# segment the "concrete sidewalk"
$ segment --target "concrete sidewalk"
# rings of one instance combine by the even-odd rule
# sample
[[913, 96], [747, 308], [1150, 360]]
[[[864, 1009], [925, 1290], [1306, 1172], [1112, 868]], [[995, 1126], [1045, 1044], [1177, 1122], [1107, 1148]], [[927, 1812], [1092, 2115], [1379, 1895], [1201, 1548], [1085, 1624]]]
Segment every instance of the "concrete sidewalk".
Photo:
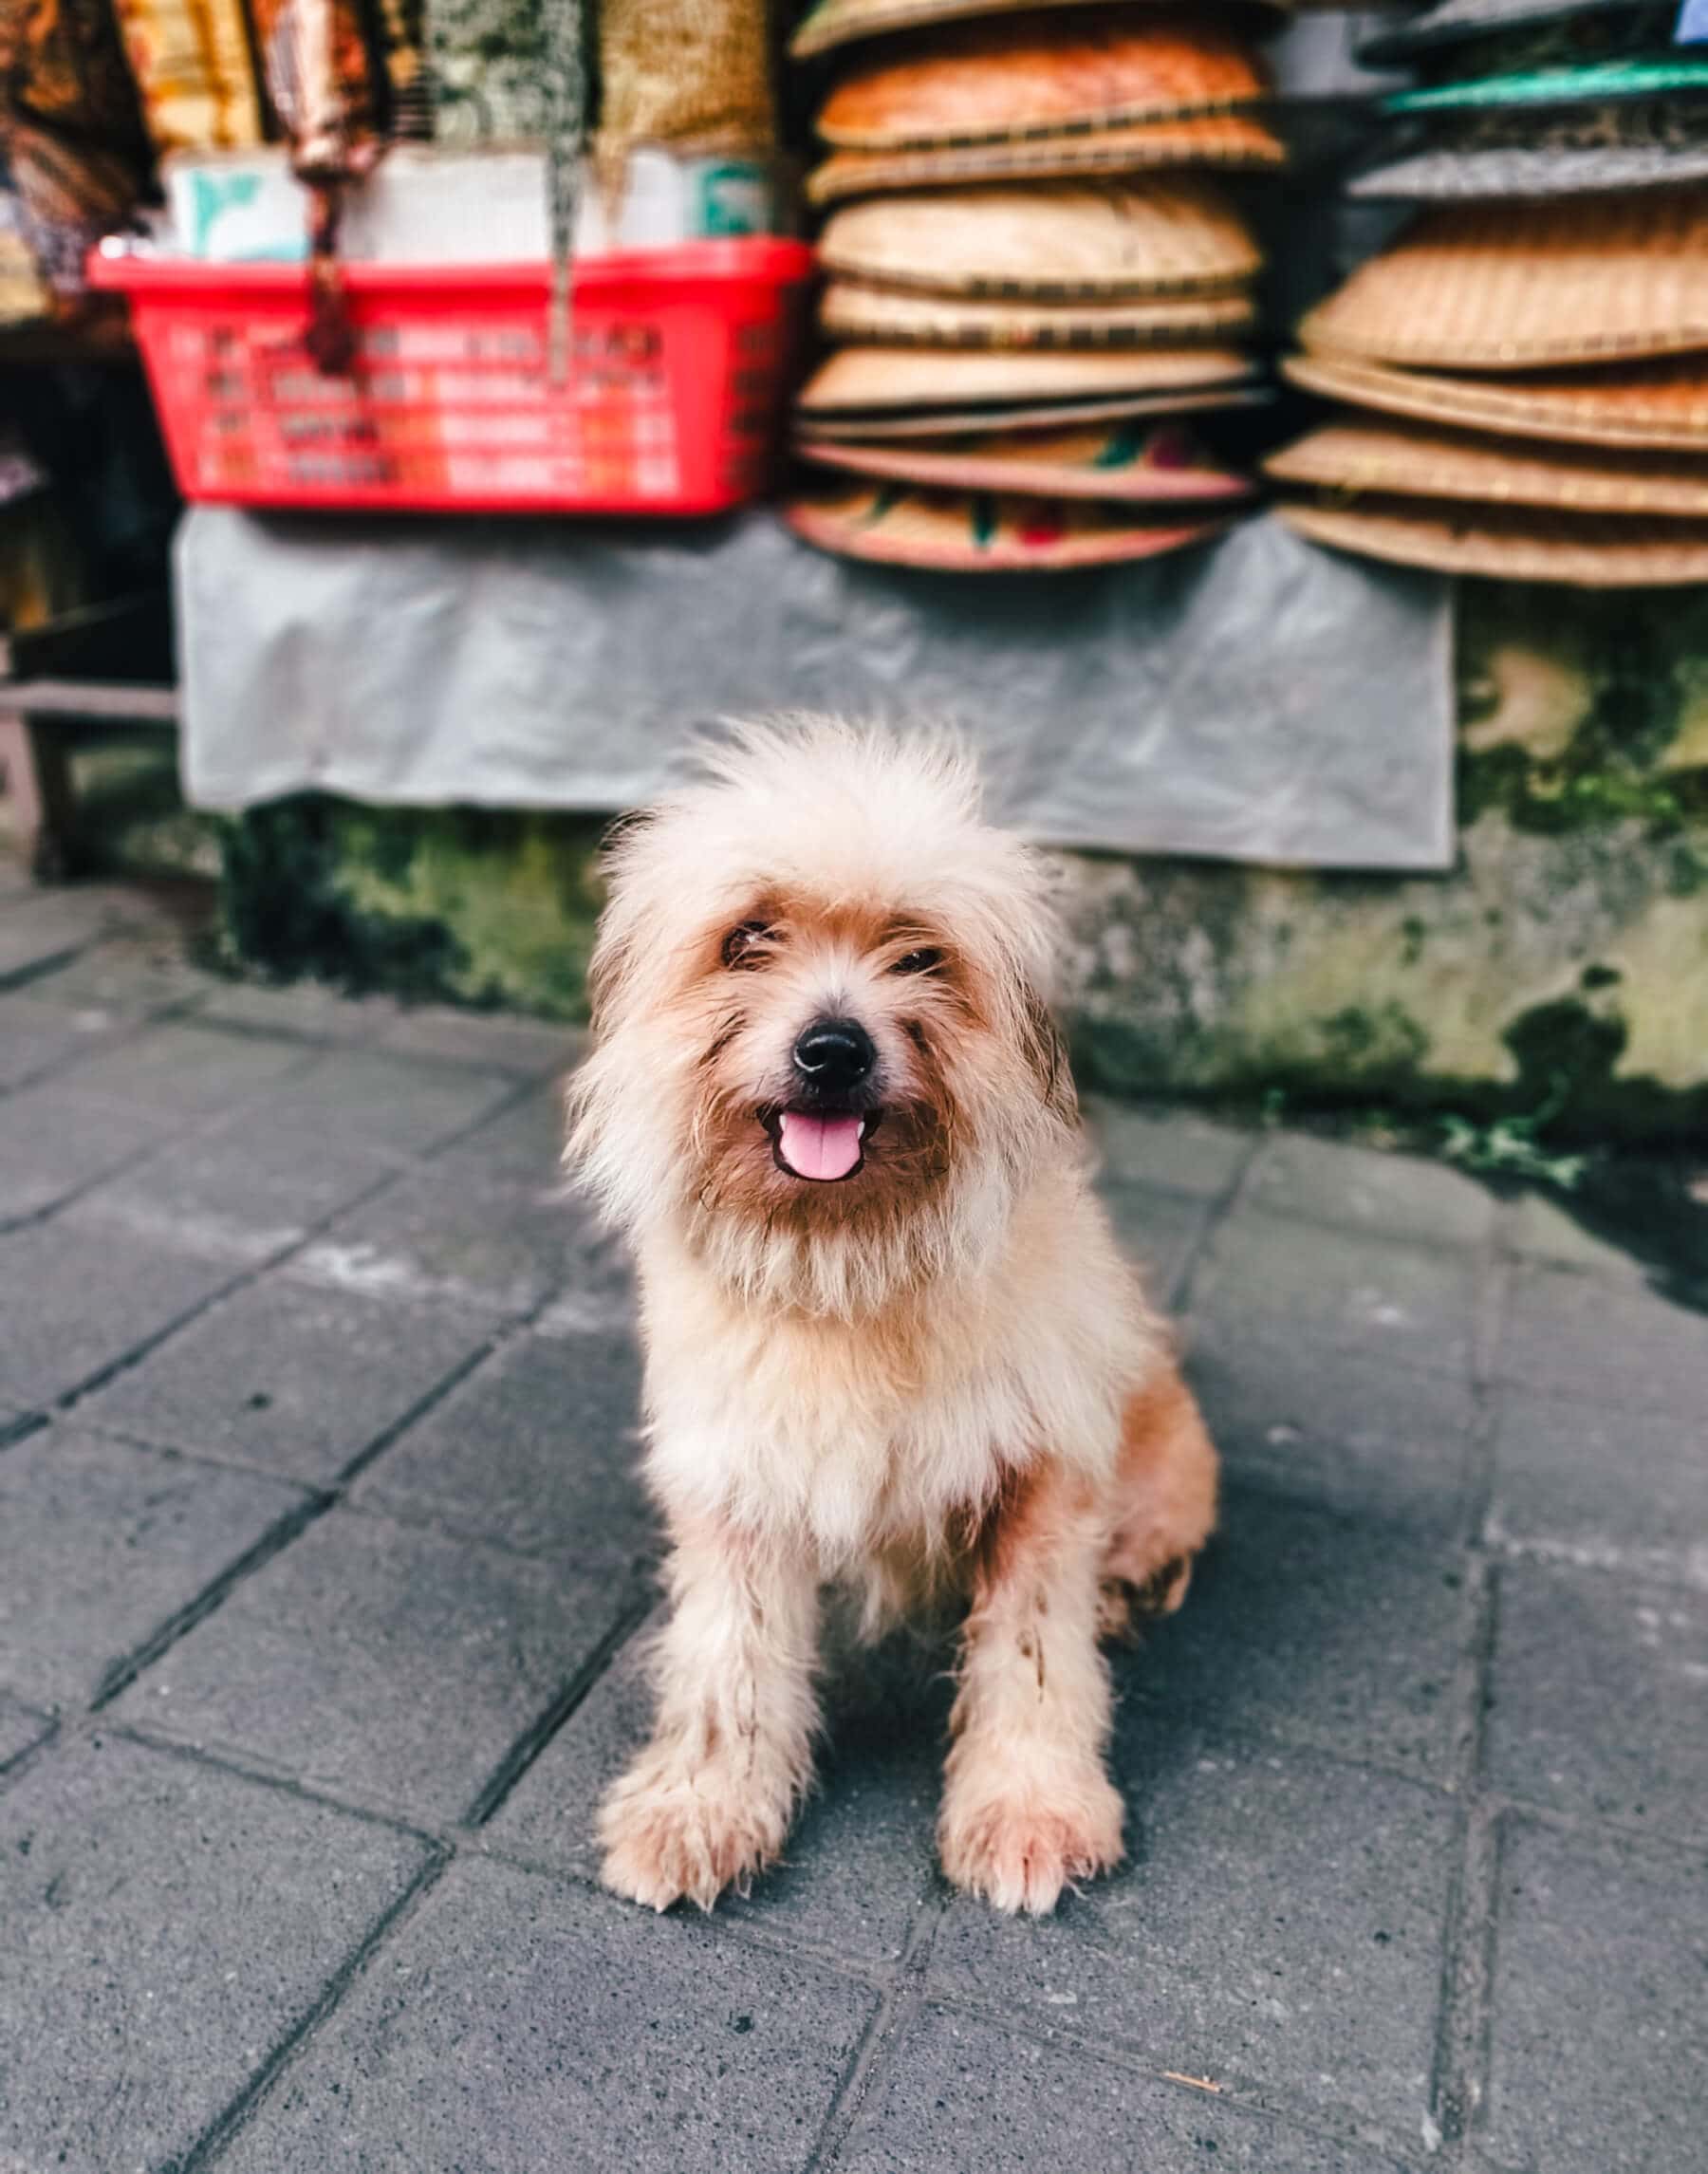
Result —
[[1703, 1964], [1708, 1926], [1708, 1327], [1535, 1201], [1503, 1205], [1452, 1170], [1293, 1135], [1101, 1107], [1109, 1199], [1189, 1329], [1193, 1367], [1229, 1466], [1225, 1532], [1183, 1614], [1118, 1663], [1131, 1863], [1045, 1923], [1007, 1922], [944, 1889], [931, 1855], [942, 1683], [896, 1654], [839, 1669], [825, 1780], [783, 1870], [713, 1919], [643, 1916], [591, 1885], [590, 1808], [644, 1724], [636, 1644], [652, 1604], [653, 1527], [631, 1477], [637, 1378], [622, 1263], [577, 1208], [554, 1201], [552, 1077], [573, 1050], [554, 1031], [208, 980], [120, 893], [0, 895], [0, 2169], [9, 2174], [217, 2168], [239, 2174], [1062, 2170], [1060, 2174], [1350, 2174], [1399, 2167], [1667, 2174], [1704, 2165]]

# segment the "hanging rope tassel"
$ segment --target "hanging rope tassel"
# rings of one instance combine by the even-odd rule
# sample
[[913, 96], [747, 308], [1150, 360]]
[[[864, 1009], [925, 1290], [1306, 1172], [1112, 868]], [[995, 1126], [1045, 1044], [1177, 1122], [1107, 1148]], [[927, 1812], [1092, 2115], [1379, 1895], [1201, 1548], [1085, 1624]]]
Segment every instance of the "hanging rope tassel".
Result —
[[583, 0], [539, 0], [548, 120], [548, 211], [552, 262], [552, 283], [548, 332], [548, 366], [551, 383], [559, 386], [567, 381], [572, 358], [572, 298], [571, 261], [580, 202], [586, 127], [586, 80]]

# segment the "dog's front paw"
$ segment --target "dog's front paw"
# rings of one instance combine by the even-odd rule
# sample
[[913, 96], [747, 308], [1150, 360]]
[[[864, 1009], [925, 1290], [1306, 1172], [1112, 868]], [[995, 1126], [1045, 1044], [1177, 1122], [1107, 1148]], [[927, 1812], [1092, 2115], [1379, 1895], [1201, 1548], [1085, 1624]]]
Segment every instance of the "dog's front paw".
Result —
[[1004, 1911], [1046, 1914], [1054, 1908], [1064, 1886], [1112, 1869], [1122, 1859], [1123, 1801], [1101, 1771], [1096, 1769], [1045, 1790], [1014, 1787], [982, 1792], [950, 1786], [939, 1821], [938, 1845], [944, 1871], [953, 1884]]
[[746, 1894], [752, 1878], [779, 1856], [789, 1827], [789, 1801], [772, 1802], [745, 1776], [740, 1781], [713, 1764], [690, 1771], [647, 1754], [612, 1788], [601, 1812], [599, 1833], [604, 1851], [602, 1883], [617, 1894], [662, 1912], [684, 1898], [708, 1911], [728, 1887]]

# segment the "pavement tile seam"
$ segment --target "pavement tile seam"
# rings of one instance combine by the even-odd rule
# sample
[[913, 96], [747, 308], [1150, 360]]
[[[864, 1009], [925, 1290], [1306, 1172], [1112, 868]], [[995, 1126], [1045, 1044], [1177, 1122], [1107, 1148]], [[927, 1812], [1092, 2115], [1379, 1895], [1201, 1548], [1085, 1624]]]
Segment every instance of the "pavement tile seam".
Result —
[[1337, 2146], [1379, 2150], [1385, 2160], [1440, 2170], [1442, 2162], [1415, 2137], [1398, 2137], [1357, 2109], [1295, 2098], [1262, 2080], [1231, 2072], [1202, 2079], [1159, 2064], [1153, 2049], [1115, 2035], [1093, 2037], [1076, 2032], [1068, 2023], [1041, 2025], [1014, 2009], [932, 1985], [923, 2005], [997, 2025], [1013, 2037], [1035, 2045], [1071, 2053], [1079, 2060], [1172, 2086], [1181, 2091], [1213, 2096], [1218, 2105], [1272, 2120]]
[[[323, 1484], [282, 1477], [275, 1467], [258, 1460], [200, 1449], [187, 1449], [162, 1438], [77, 1416], [80, 1430], [126, 1447], [170, 1457], [183, 1463], [292, 1486], [315, 1496], [325, 1508], [365, 1520], [409, 1528], [527, 1562], [559, 1568], [566, 1572], [626, 1570], [640, 1577], [651, 1576], [662, 1559], [664, 1542], [646, 1550], [586, 1548], [565, 1542], [543, 1542], [534, 1547], [386, 1494], [364, 1499], [348, 1492], [371, 1463], [458, 1385], [484, 1353], [449, 1377]], [[46, 1415], [28, 1414], [14, 1433], [0, 1434], [0, 1453], [51, 1422]]]
[[1210, 1751], [1255, 1757], [1283, 1753], [1303, 1754], [1346, 1773], [1405, 1784], [1433, 1798], [1451, 1797], [1457, 1793], [1453, 1778], [1441, 1779], [1397, 1760], [1370, 1755], [1353, 1756], [1339, 1748], [1332, 1736], [1283, 1721], [1264, 1731], [1224, 1722], [1211, 1709], [1195, 1707], [1185, 1712], [1162, 1694], [1133, 1686], [1122, 1694], [1121, 1709], [1151, 1718], [1162, 1728], [1185, 1719]]
[[378, 1917], [358, 1944], [325, 1983], [309, 2006], [267, 2051], [257, 2068], [171, 2169], [171, 2174], [199, 2174], [214, 2165], [269, 2095], [276, 2083], [341, 2005], [343, 1997], [391, 1936], [414, 1915], [442, 1879], [452, 1860], [436, 1850], [397, 1897]]
[[873, 2088], [894, 2057], [900, 2042], [923, 2005], [932, 1950], [947, 1902], [939, 1892], [929, 1897], [917, 1909], [908, 1929], [902, 1952], [860, 2038], [804, 2166], [803, 2174], [820, 2174], [834, 2165]]
[[[57, 1410], [67, 1410], [141, 1361], [218, 1304], [252, 1284], [271, 1270], [286, 1267], [296, 1254], [306, 1249], [339, 1217], [383, 1195], [424, 1163], [428, 1154], [424, 1151], [405, 1159], [355, 1201], [343, 1201], [292, 1237], [290, 1243], [246, 1266], [165, 1324], [92, 1372], [54, 1400]], [[532, 1090], [525, 1082], [491, 1110], [433, 1144], [436, 1153], [503, 1113]]]
[[[132, 1742], [151, 1752], [269, 1789], [299, 1802], [406, 1835], [451, 1858], [461, 1856], [500, 1865], [550, 1884], [602, 1898], [613, 1911], [627, 1912], [638, 1906], [611, 1897], [596, 1879], [571, 1865], [512, 1846], [465, 1819], [448, 1824], [417, 1816], [406, 1810], [325, 1788], [225, 1749], [216, 1749], [158, 1725], [86, 1716], [73, 1719], [0, 1776], [0, 1790], [46, 1751], [48, 1739], [65, 1747], [95, 1735]], [[890, 1962], [844, 1952], [816, 1939], [722, 1908], [714, 1917], [719, 1936], [755, 1952], [804, 1961], [862, 1987], [881, 1992], [892, 1983], [907, 1954]], [[939, 1892], [920, 1906], [919, 1919], [940, 1908], [948, 1894], [938, 1882]]]
[[567, 1723], [604, 1673], [653, 1611], [656, 1596], [649, 1587], [631, 1592], [609, 1629], [542, 1713], [516, 1738], [475, 1796], [461, 1824], [478, 1830], [493, 1818], [560, 1730]]
[[274, 1559], [331, 1506], [327, 1500], [285, 1482], [275, 1482], [284, 1490], [303, 1496], [279, 1515], [252, 1545], [104, 1672], [88, 1705], [91, 1713], [99, 1713], [113, 1702], [188, 1634], [213, 1614], [244, 1580]]
[[655, 1570], [662, 1560], [665, 1545], [661, 1538], [656, 1547], [638, 1551], [625, 1547], [579, 1546], [569, 1542], [542, 1541], [533, 1546], [381, 1490], [371, 1496], [341, 1500], [341, 1507], [352, 1515], [434, 1533], [448, 1539], [483, 1548], [524, 1561], [556, 1566], [567, 1570], [599, 1570], [627, 1565], [640, 1574]]
[[65, 1745], [85, 1737], [107, 1737], [134, 1744], [153, 1754], [220, 1774], [277, 1793], [298, 1802], [406, 1836], [447, 1855], [470, 1838], [459, 1830], [414, 1817], [407, 1811], [328, 1790], [288, 1772], [172, 1732], [170, 1728], [88, 1714], [75, 1719], [62, 1731]]
[[197, 1127], [191, 1125], [180, 1131], [172, 1131], [157, 1141], [150, 1142], [40, 1205], [17, 1216], [0, 1218], [0, 1237], [46, 1223], [114, 1180], [129, 1176], [156, 1157], [193, 1136]]
[[[1312, 1212], [1308, 1197], [1304, 1201], [1290, 1198], [1281, 1205], [1269, 1206], [1259, 1198], [1251, 1198], [1251, 1211], [1266, 1220], [1299, 1224], [1314, 1232], [1355, 1237], [1362, 1235], [1385, 1235], [1379, 1223], [1365, 1225], [1331, 1214]], [[1425, 1253], [1461, 1255], [1489, 1249], [1490, 1234], [1472, 1239], [1437, 1236], [1411, 1226], [1393, 1242]], [[1260, 1196], [1269, 1158], [1285, 1153], [1286, 1130], [1260, 1134], [1242, 1193]], [[1441, 1170], [1449, 1180], [1465, 1180], [1466, 1174], [1440, 1159], [1402, 1152], [1397, 1160], [1420, 1161]], [[1332, 1133], [1326, 1135], [1310, 1132], [1305, 1138], [1339, 1146]], [[1355, 1147], [1354, 1151], [1387, 1155], [1386, 1149], [1364, 1150]], [[1496, 1218], [1507, 1203], [1496, 1200]]]
[[1168, 1300], [1169, 1310], [1183, 1329], [1198, 1293], [1198, 1280], [1219, 1230], [1245, 1200], [1253, 1182], [1264, 1143], [1264, 1135], [1254, 1133], [1225, 1185], [1208, 1199], [1195, 1237], [1183, 1260]]
[[[0, 1224], [0, 1234], [46, 1221], [67, 1210], [112, 1180], [124, 1177], [192, 1141], [216, 1138], [261, 1096], [309, 1068], [320, 1051], [305, 1051], [302, 1064], [245, 1089], [215, 1112], [194, 1115], [110, 1167], [39, 1208]], [[145, 1013], [129, 1026], [84, 1050], [77, 1050], [0, 1089], [0, 1107], [8, 1097], [45, 1084], [57, 1083], [78, 1088], [77, 1070], [96, 1058], [109, 1059], [159, 1027], [182, 1022], [212, 1031], [214, 1023], [197, 1019], [194, 1006], [180, 1002]], [[81, 1090], [93, 1101], [115, 1100], [95, 1090]], [[285, 1037], [256, 1036], [257, 1040], [281, 1041]]]
[[[310, 1488], [266, 1474], [259, 1475], [303, 1496], [303, 1500], [274, 1523], [244, 1555], [219, 1574], [104, 1678], [90, 1709], [95, 1712], [115, 1700], [192, 1630], [212, 1615], [249, 1576], [266, 1567], [325, 1514], [343, 1507], [344, 1491], [391, 1443], [453, 1392], [484, 1356], [478, 1351], [461, 1362], [350, 1459], [331, 1487]], [[241, 1469], [218, 1459], [168, 1449], [163, 1453], [216, 1469]], [[135, 1437], [102, 1433], [139, 1447], [158, 1448]]]
[[96, 947], [95, 940], [71, 945], [58, 952], [28, 960], [16, 967], [0, 972], [0, 994], [22, 989], [48, 977]]
[[465, 1056], [393, 1044], [386, 1036], [396, 1031], [396, 1023], [376, 1026], [360, 1037], [315, 1034], [307, 1030], [229, 1017], [215, 1013], [194, 1013], [200, 1027], [237, 1041], [286, 1044], [302, 1049], [313, 1059], [359, 1050], [377, 1055], [404, 1057], [426, 1071], [451, 1074], [484, 1072], [504, 1074], [516, 1083], [536, 1087], [567, 1066], [563, 1059], [525, 1065], [500, 1054]]
[[1484, 1743], [1499, 1599], [1494, 1566], [1478, 1542], [1494, 1496], [1496, 1401], [1493, 1379], [1511, 1285], [1511, 1267], [1502, 1248], [1507, 1206], [1503, 1203], [1491, 1221], [1479, 1253], [1471, 1363], [1472, 1416], [1466, 1446], [1464, 1629], [1450, 1694], [1453, 1717], [1450, 1786], [1461, 1800], [1443, 1919], [1434, 2048], [1429, 2080], [1427, 2138], [1435, 2148], [1459, 2149], [1482, 2090], [1490, 2023], [1491, 1974], [1487, 1944], [1496, 1877], [1492, 1818], [1482, 1792]]

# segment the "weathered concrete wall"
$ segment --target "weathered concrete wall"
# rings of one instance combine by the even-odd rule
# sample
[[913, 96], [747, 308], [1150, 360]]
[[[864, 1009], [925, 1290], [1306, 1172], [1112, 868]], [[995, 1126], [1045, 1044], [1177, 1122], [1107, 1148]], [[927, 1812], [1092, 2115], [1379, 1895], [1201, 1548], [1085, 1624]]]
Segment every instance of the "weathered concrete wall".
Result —
[[[1624, 597], [1472, 585], [1460, 617], [1461, 859], [1451, 876], [1406, 880], [1243, 870], [1214, 864], [1081, 858], [1072, 863], [1070, 1011], [1083, 1068], [1105, 1084], [1133, 1089], [1250, 1094], [1279, 1087], [1304, 1100], [1386, 1101], [1479, 1110], [1557, 1108], [1562, 1123], [1645, 1131], [1708, 1130], [1708, 590]], [[575, 1016], [598, 893], [590, 870], [595, 826], [545, 816], [371, 809], [299, 801], [232, 827], [226, 860], [227, 922], [236, 955], [272, 968]], [[1372, 690], [1371, 732], [1382, 731], [1381, 689]]]

